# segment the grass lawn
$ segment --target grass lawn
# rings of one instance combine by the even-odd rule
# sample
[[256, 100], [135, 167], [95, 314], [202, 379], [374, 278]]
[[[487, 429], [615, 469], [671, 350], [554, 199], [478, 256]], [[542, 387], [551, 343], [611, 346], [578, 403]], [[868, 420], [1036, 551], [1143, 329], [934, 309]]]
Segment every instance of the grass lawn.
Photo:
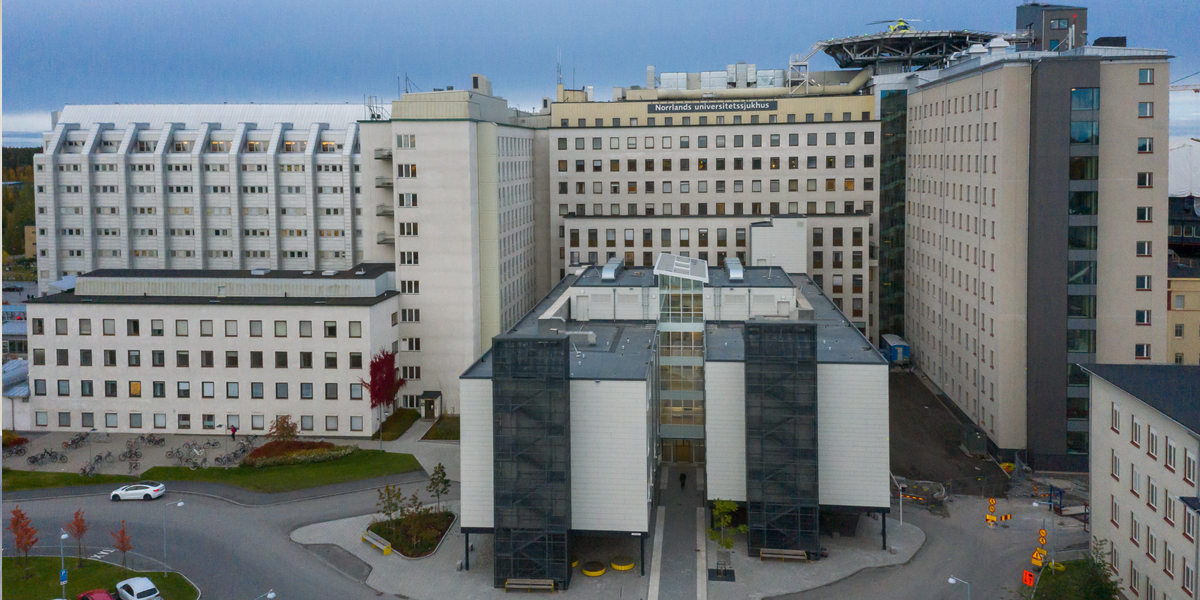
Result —
[[450, 416], [442, 415], [434, 424], [422, 439], [425, 440], [460, 440], [460, 418], [457, 416]]
[[186, 467], [154, 467], [143, 473], [142, 478], [157, 481], [198, 481], [227, 484], [258, 492], [277, 493], [409, 472], [421, 469], [419, 462], [410, 454], [389, 453], [376, 450], [360, 450], [344, 458], [313, 464], [279, 466], [256, 468], [213, 468], [192, 470]]
[[85, 477], [75, 473], [64, 473], [11, 470], [5, 469], [2, 475], [3, 483], [2, 488], [4, 492], [54, 487], [63, 487], [80, 485], [103, 484], [121, 484], [137, 481], [138, 478], [129, 476], [100, 474], [92, 477]]
[[1066, 569], [1060, 572], [1049, 569], [1044, 570], [1039, 581], [1035, 600], [1065, 600], [1080, 599], [1085, 597], [1081, 585], [1086, 574], [1085, 561], [1080, 559], [1075, 561], [1061, 561]]
[[[141, 573], [124, 570], [120, 567], [97, 561], [85, 560], [83, 568], [76, 568], [76, 558], [68, 557], [66, 565], [68, 571], [67, 598], [74, 598], [83, 592], [95, 589], [105, 589], [113, 593], [118, 582], [134, 577], [145, 576], [150, 578], [165, 600], [196, 600], [199, 596], [199, 591], [178, 574], [174, 574], [164, 579], [162, 573]], [[29, 557], [31, 578], [24, 579], [23, 558], [5, 557], [3, 561], [3, 592], [5, 597], [16, 599], [60, 598], [62, 593], [59, 583], [60, 559], [51, 557]]]
[[[384, 441], [392, 441], [397, 439], [403, 435], [420, 417], [419, 411], [411, 409], [398, 409], [384, 421], [381, 429]], [[380, 432], [376, 432], [371, 439], [379, 439]]]

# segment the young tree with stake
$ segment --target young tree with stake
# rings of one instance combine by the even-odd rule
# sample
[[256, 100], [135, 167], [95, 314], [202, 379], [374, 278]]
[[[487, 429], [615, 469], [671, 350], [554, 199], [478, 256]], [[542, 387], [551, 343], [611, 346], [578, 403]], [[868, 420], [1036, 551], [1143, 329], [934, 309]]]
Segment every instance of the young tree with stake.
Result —
[[433, 494], [437, 497], [438, 512], [441, 513], [441, 496], [448, 493], [450, 489], [450, 482], [448, 478], [443, 464], [439, 463], [430, 475], [430, 481], [426, 491]]
[[370, 407], [379, 409], [380, 439], [380, 449], [382, 450], [383, 437], [382, 432], [383, 417], [382, 412], [384, 406], [394, 402], [396, 394], [407, 382], [400, 377], [396, 365], [396, 353], [386, 349], [382, 349], [373, 355], [369, 367], [369, 381], [359, 379], [360, 383], [366, 388], [370, 397]]
[[84, 510], [77, 510], [74, 515], [74, 519], [64, 526], [64, 530], [77, 541], [77, 566], [82, 568], [82, 538], [91, 527], [84, 518]]
[[121, 527], [119, 531], [110, 533], [114, 539], [113, 547], [122, 553], [122, 568], [126, 569], [126, 553], [132, 550], [133, 546], [131, 540], [126, 531], [125, 521], [121, 520]]
[[32, 526], [31, 521], [25, 512], [20, 510], [18, 505], [11, 512], [10, 524], [7, 529], [13, 533], [14, 537], [13, 545], [22, 553], [25, 571], [24, 578], [30, 578], [28, 559], [29, 552], [38, 542], [37, 534], [38, 530]]

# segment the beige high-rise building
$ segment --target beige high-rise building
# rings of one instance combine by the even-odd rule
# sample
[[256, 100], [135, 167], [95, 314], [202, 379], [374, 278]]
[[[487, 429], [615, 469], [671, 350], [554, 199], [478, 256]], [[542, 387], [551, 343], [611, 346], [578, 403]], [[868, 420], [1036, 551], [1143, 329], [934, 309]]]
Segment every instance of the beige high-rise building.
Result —
[[907, 91], [906, 332], [915, 360], [964, 414], [986, 432], [995, 451], [1028, 450], [1027, 459], [1039, 469], [1086, 470], [1088, 447], [1088, 379], [1076, 364], [1168, 361], [1166, 303], [1167, 152], [1168, 118], [1169, 55], [1163, 50], [1087, 47], [1064, 52], [1017, 52], [1000, 39], [985, 47], [976, 46], [945, 68], [918, 77], [907, 75], [876, 77], [876, 90], [883, 84]]
[[1173, 263], [1168, 266], [1168, 298], [1167, 309], [1169, 334], [1168, 354], [1169, 360], [1175, 364], [1200, 365], [1200, 267], [1179, 263]]

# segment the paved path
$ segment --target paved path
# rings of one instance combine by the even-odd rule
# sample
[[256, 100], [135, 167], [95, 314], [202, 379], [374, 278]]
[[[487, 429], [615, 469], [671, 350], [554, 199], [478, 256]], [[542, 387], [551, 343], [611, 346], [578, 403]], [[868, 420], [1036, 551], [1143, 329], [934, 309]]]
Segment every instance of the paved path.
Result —
[[[460, 455], [460, 444], [456, 441], [420, 441], [432, 426], [434, 421], [417, 420], [399, 439], [382, 442], [382, 448], [389, 452], [412, 454], [429, 473], [440, 463], [444, 466], [449, 480], [457, 482], [461, 482]], [[355, 440], [358, 446], [365, 449], [379, 449], [381, 445], [379, 440]]]
[[[660, 491], [660, 503], [666, 510], [663, 543], [659, 598], [663, 600], [697, 600], [698, 581], [697, 556], [703, 549], [697, 545], [697, 510], [704, 507], [704, 493], [700, 487], [701, 482], [696, 468], [670, 465], [662, 482], [666, 487]], [[682, 488], [679, 483], [679, 473], [686, 473], [688, 479]]]

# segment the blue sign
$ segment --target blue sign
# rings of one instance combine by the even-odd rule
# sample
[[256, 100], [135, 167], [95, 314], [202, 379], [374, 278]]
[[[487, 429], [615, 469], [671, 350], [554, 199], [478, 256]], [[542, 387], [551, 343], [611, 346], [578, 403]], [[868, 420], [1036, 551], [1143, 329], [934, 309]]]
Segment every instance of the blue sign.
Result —
[[60, 585], [66, 585], [67, 581], [67, 570], [63, 568], [60, 572]]

